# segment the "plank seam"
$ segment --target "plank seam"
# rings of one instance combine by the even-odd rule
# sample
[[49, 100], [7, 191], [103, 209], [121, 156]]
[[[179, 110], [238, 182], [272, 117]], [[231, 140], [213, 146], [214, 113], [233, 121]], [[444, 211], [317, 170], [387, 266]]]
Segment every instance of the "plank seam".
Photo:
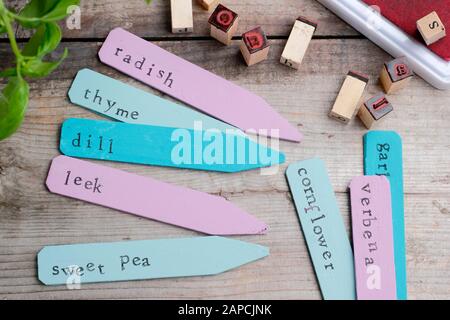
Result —
[[[166, 42], [175, 41], [200, 41], [215, 40], [209, 36], [202, 36], [180, 37], [141, 37], [148, 41]], [[322, 36], [314, 36], [311, 40], [361, 40], [366, 38], [360, 35], [337, 36], [329, 35], [324, 35]], [[104, 42], [106, 38], [87, 37], [85, 38], [63, 38], [61, 42], [65, 43], [82, 42]], [[266, 36], [270, 40], [287, 40], [289, 36], [275, 36]], [[19, 43], [23, 43], [27, 42], [30, 38], [20, 38], [16, 40]], [[6, 38], [0, 38], [0, 43], [9, 43], [9, 40]], [[231, 39], [236, 40], [240, 40], [243, 38], [240, 36], [236, 36]]]

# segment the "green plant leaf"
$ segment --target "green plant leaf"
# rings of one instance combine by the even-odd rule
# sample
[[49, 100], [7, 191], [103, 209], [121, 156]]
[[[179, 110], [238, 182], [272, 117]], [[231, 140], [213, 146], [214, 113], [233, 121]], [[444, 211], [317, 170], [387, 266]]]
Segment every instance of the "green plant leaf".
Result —
[[6, 69], [0, 72], [0, 77], [3, 78], [14, 76], [18, 75], [17, 74], [17, 72], [16, 68], [10, 68]]
[[148, 4], [151, 4], [152, 0], [146, 0], [144, 1]]
[[27, 82], [21, 78], [16, 77], [12, 77], [0, 94], [0, 141], [8, 137], [16, 131], [22, 123], [28, 103], [29, 93], [29, 87]]
[[35, 28], [41, 24], [45, 22], [54, 22], [63, 19], [68, 15], [67, 8], [72, 5], [79, 5], [80, 0], [31, 0], [21, 11], [18, 17], [19, 22], [23, 27], [30, 28]]
[[6, 31], [6, 26], [5, 28], [4, 24], [0, 18], [0, 34], [5, 33]]
[[68, 51], [66, 48], [62, 56], [58, 61], [48, 62], [43, 61], [38, 57], [28, 60], [22, 67], [22, 74], [29, 77], [34, 78], [44, 77], [48, 75], [58, 67], [61, 63], [68, 55]]
[[68, 14], [67, 10], [69, 6], [75, 5], [79, 5], [80, 1], [78, 0], [60, 0], [53, 10], [48, 13], [44, 18], [48, 21], [58, 21], [65, 18]]
[[49, 12], [56, 6], [58, 2], [61, 2], [58, 0], [31, 0], [26, 4], [20, 12], [20, 16], [22, 17], [31, 18], [38, 18], [42, 17]]
[[40, 58], [53, 51], [57, 48], [60, 42], [62, 37], [62, 33], [60, 28], [54, 21], [49, 23], [45, 23], [38, 27], [35, 33], [30, 39], [23, 49], [22, 54], [25, 56], [36, 56]]

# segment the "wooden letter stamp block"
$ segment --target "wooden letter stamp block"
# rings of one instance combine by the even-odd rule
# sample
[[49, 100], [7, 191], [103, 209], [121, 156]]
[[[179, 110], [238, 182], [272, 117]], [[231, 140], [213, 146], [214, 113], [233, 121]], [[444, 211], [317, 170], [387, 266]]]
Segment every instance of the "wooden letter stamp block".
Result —
[[171, 0], [171, 15], [172, 29], [172, 33], [188, 33], [193, 31], [193, 17], [192, 0]]
[[300, 17], [296, 20], [285, 47], [281, 56], [280, 62], [283, 64], [295, 69], [299, 69], [300, 66], [314, 33], [317, 27], [316, 23], [312, 22], [305, 18]]
[[361, 120], [367, 128], [367, 130], [371, 128], [373, 124], [392, 111], [393, 111], [393, 107], [391, 103], [387, 99], [383, 93], [379, 93], [362, 104], [361, 108], [359, 110], [358, 115]]
[[268, 54], [270, 47], [266, 36], [264, 32], [260, 26], [254, 29], [247, 32], [242, 35], [242, 41], [240, 47], [240, 49], [246, 62], [248, 66], [250, 66], [267, 59]]
[[387, 94], [391, 94], [396, 92], [406, 87], [409, 83], [411, 79], [414, 74], [413, 71], [405, 57], [401, 57], [391, 61], [384, 64], [380, 77], [380, 81], [384, 89]]
[[219, 1], [220, 0], [198, 0], [198, 2], [204, 9], [209, 11], [214, 7], [218, 5]]
[[211, 26], [211, 36], [220, 42], [226, 45], [230, 45], [232, 38], [236, 31], [238, 26], [238, 21], [239, 17], [238, 14], [232, 11], [224, 6], [219, 4], [216, 8], [212, 14], [209, 19], [209, 23]]
[[341, 88], [333, 107], [330, 112], [329, 116], [335, 119], [344, 123], [348, 123], [352, 119], [356, 112], [358, 106], [360, 105], [363, 94], [369, 80], [368, 76], [351, 71], [347, 75], [347, 76]]
[[423, 38], [425, 42], [428, 46], [438, 41], [446, 36], [446, 30], [444, 25], [435, 11], [434, 11], [429, 14], [421, 19], [417, 21], [417, 27]]

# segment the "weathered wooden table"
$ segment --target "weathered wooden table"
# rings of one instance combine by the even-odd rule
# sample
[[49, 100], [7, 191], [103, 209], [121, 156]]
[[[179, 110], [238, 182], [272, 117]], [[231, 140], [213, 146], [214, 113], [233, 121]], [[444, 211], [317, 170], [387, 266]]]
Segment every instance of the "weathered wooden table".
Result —
[[[267, 61], [249, 68], [245, 66], [239, 52], [239, 38], [226, 48], [209, 37], [207, 19], [209, 14], [194, 3], [195, 33], [185, 35], [170, 34], [170, 8], [168, 0], [157, 0], [148, 8], [142, 0], [110, 0], [106, 1], [82, 1], [82, 30], [64, 30], [65, 38], [62, 47], [70, 48], [70, 56], [58, 70], [47, 79], [32, 82], [29, 110], [23, 125], [15, 135], [0, 144], [0, 299], [23, 298], [174, 298], [317, 299], [321, 297], [307, 250], [284, 175], [285, 166], [291, 162], [317, 156], [325, 160], [347, 227], [349, 223], [347, 186], [352, 177], [362, 174], [362, 137], [366, 130], [358, 119], [346, 126], [328, 118], [327, 113], [348, 70], [353, 69], [369, 74], [372, 78], [367, 94], [379, 92], [377, 76], [384, 61], [390, 57], [313, 0], [226, 0], [222, 2], [241, 14], [239, 33], [259, 25], [269, 34], [272, 47]], [[81, 290], [67, 290], [64, 286], [46, 287], [37, 280], [36, 254], [43, 245], [55, 244], [165, 238], [198, 235], [193, 232], [48, 193], [44, 184], [50, 160], [58, 154], [58, 135], [62, 120], [71, 117], [99, 118], [92, 113], [69, 103], [66, 94], [74, 76], [79, 69], [89, 67], [148, 91], [155, 91], [101, 64], [97, 57], [97, 51], [109, 31], [116, 26], [124, 27], [174, 53], [260, 95], [304, 133], [306, 139], [300, 144], [282, 142], [279, 147], [287, 154], [287, 162], [276, 175], [262, 176], [258, 170], [236, 174], [225, 174], [111, 163], [102, 164], [225, 197], [268, 223], [272, 230], [265, 236], [237, 237], [270, 247], [271, 255], [263, 260], [217, 276], [82, 285]], [[405, 209], [409, 298], [450, 298], [450, 134], [448, 130], [450, 92], [436, 91], [417, 76], [407, 89], [391, 97], [396, 110], [377, 128], [399, 131], [404, 141]], [[319, 21], [319, 26], [301, 69], [297, 72], [280, 64], [278, 60], [294, 20], [300, 14]], [[0, 67], [6, 66], [12, 60], [6, 39], [0, 39]], [[18, 5], [24, 1], [8, 1]]]

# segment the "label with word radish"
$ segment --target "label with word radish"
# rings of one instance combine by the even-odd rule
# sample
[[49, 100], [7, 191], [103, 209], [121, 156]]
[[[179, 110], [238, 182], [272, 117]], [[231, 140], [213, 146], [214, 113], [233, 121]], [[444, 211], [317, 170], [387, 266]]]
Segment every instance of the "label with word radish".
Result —
[[267, 225], [223, 198], [194, 190], [165, 183], [160, 181], [104, 166], [65, 156], [58, 156], [52, 160], [46, 183], [49, 190], [54, 193], [115, 209], [128, 213], [178, 226], [212, 235], [233, 235], [262, 234], [267, 231]]
[[360, 176], [353, 179], [350, 184], [351, 211], [355, 270], [356, 278], [357, 298], [360, 300], [396, 300], [396, 288], [393, 235], [390, 184], [386, 177], [382, 176]]
[[390, 183], [392, 206], [393, 231], [395, 264], [397, 300], [407, 300], [407, 294], [406, 252], [404, 214], [403, 168], [402, 151], [402, 143], [401, 138], [396, 132], [390, 131], [369, 131], [364, 137], [364, 175], [382, 175], [387, 177]]
[[356, 291], [353, 255], [349, 240], [328, 175], [324, 162], [318, 158], [314, 158], [289, 165], [286, 174], [297, 212], [319, 283], [323, 298], [334, 300], [354, 300]]
[[283, 163], [285, 158], [284, 154], [266, 147], [253, 141], [240, 131], [231, 133], [214, 130], [202, 130], [201, 126], [194, 130], [182, 128], [175, 128], [133, 124], [111, 121], [103, 121], [87, 119], [72, 119], [64, 120], [61, 131], [60, 150], [65, 155], [77, 157], [142, 164], [214, 171], [233, 172], [248, 170]]
[[200, 123], [204, 129], [214, 129], [224, 131], [228, 129], [233, 130], [238, 130], [238, 129], [223, 122], [208, 116], [189, 107], [175, 103], [139, 89], [89, 69], [82, 69], [77, 74], [68, 93], [69, 99], [73, 103], [105, 116], [124, 122], [136, 124], [144, 124], [157, 126], [193, 129], [195, 123]]
[[46, 246], [37, 254], [38, 272], [39, 280], [46, 285], [66, 285], [71, 288], [79, 288], [85, 283], [105, 282], [191, 276], [215, 275], [263, 258], [269, 255], [269, 249], [263, 246], [232, 239], [211, 236], [211, 237], [178, 238], [172, 239], [147, 240], [101, 243], [77, 244]]
[[239, 128], [247, 132], [298, 142], [303, 138], [295, 127], [282, 117], [262, 98], [242, 88], [171, 53], [148, 41], [120, 28], [116, 28], [110, 32], [99, 52], [99, 57], [102, 62], [146, 84], [175, 98], [207, 114]]

